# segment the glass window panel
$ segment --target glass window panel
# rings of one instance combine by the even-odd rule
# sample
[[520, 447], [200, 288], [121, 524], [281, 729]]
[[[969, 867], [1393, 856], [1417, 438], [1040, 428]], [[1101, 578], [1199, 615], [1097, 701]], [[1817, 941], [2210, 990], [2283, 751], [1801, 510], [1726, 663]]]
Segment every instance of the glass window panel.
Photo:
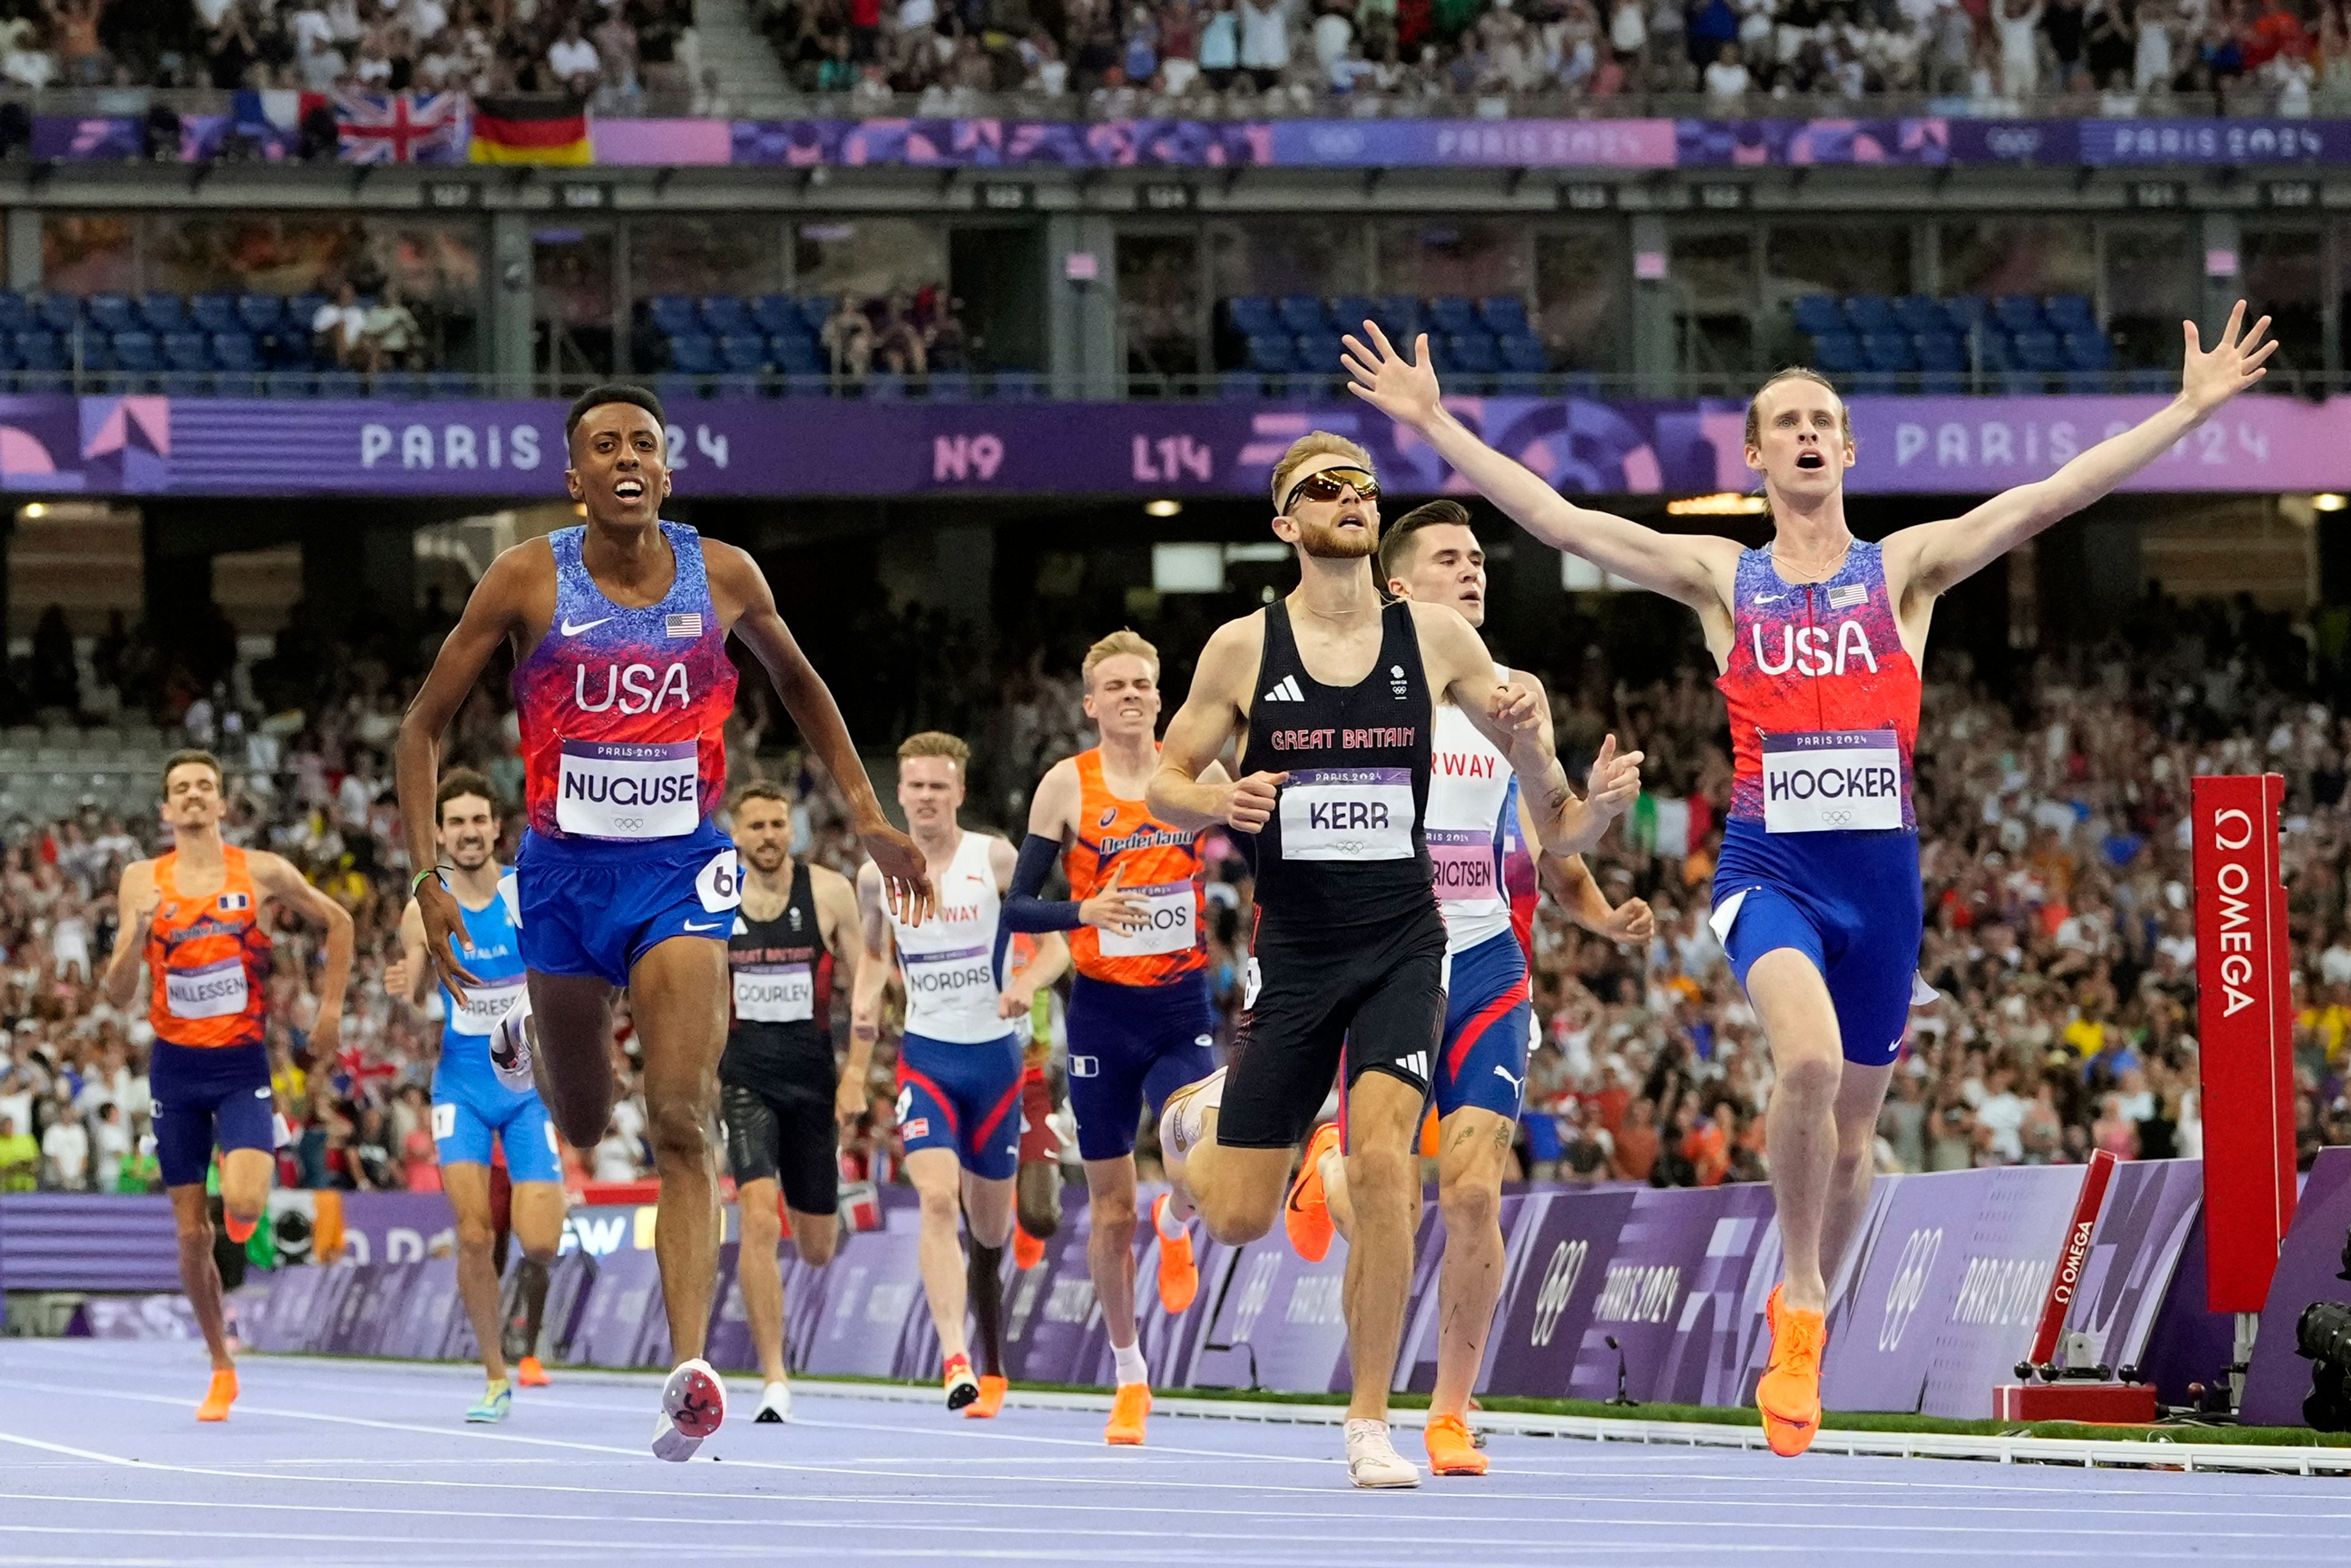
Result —
[[1524, 298], [1532, 290], [1523, 223], [1434, 219], [1384, 222], [1377, 225], [1378, 291], [1383, 294], [1405, 294], [1426, 298], [1447, 294], [1476, 298], [1501, 294]]
[[1117, 274], [1126, 366], [1130, 374], [1191, 374], [1202, 371], [1198, 350], [1203, 337], [1204, 305], [1200, 297], [1197, 237], [1191, 234], [1121, 235], [1117, 242]]
[[768, 220], [666, 217], [631, 225], [631, 287], [637, 299], [664, 295], [754, 297], [784, 289], [783, 229]]
[[[2323, 371], [2323, 234], [2316, 227], [2265, 230], [2247, 226], [2241, 239], [2241, 277], [2250, 320], [2266, 312], [2273, 319], [2271, 334], [2280, 344], [2270, 363], [2273, 371]], [[2209, 333], [2218, 333], [2222, 318], [2201, 324]]]
[[1753, 237], [1748, 230], [1675, 233], [1669, 240], [1668, 279], [1677, 321], [1677, 340], [1682, 369], [1696, 372], [1747, 372], [1754, 369], [1756, 297]]
[[2096, 268], [2091, 225], [2079, 220], [1997, 219], [1940, 225], [1939, 257], [1942, 294], [2023, 294], [2040, 296], [2060, 293], [2095, 294]]
[[1356, 223], [1316, 217], [1285, 221], [1218, 224], [1211, 232], [1211, 271], [1215, 294], [1219, 298], [1252, 294], [1272, 297], [1293, 294], [1328, 297], [1370, 293], [1363, 226]]
[[796, 235], [796, 289], [800, 295], [852, 295], [862, 300], [881, 298], [901, 291], [912, 294], [943, 286], [947, 278], [947, 235], [944, 225], [914, 219], [862, 217], [799, 225]]
[[2187, 221], [2162, 220], [2108, 224], [2102, 235], [2104, 298], [2107, 329], [2120, 363], [2130, 368], [2177, 367], [2181, 350], [2179, 322], [2199, 311], [2199, 250]]
[[346, 277], [363, 294], [377, 294], [394, 285], [412, 306], [431, 305], [474, 313], [479, 307], [485, 229], [477, 221], [336, 217], [261, 214], [148, 214], [141, 287], [150, 292], [190, 294], [214, 291], [291, 294], [327, 288]]
[[1629, 319], [1627, 267], [1617, 231], [1593, 228], [1540, 233], [1535, 243], [1535, 326], [1557, 365], [1563, 369], [1609, 371], [1625, 369], [1625, 324]]
[[132, 219], [125, 216], [49, 213], [42, 220], [44, 287], [52, 291], [77, 295], [133, 291], [135, 285], [135, 239]]
[[1764, 303], [1767, 309], [1782, 310], [1796, 298], [1813, 294], [1897, 296], [1910, 292], [1912, 277], [1912, 234], [1909, 225], [1833, 220], [1800, 225], [1774, 224], [1768, 232], [1765, 249]]

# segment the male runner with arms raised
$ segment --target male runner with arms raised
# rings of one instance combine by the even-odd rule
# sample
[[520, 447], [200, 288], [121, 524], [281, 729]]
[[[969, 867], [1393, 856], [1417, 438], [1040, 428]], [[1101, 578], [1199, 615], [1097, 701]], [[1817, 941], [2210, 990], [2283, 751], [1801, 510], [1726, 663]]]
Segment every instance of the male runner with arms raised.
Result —
[[[1394, 1452], [1384, 1416], [1410, 1276], [1418, 1195], [1416, 1135], [1443, 1034], [1445, 940], [1424, 833], [1431, 763], [1433, 704], [1448, 699], [1502, 750], [1533, 795], [1532, 815], [1546, 849], [1565, 856], [1589, 847], [1637, 795], [1637, 752], [1616, 757], [1612, 736], [1593, 772], [1593, 800], [1576, 800], [1552, 750], [1549, 712], [1525, 690], [1503, 683], [1478, 634], [1450, 607], [1382, 601], [1370, 564], [1378, 541], [1377, 485], [1366, 453], [1343, 437], [1314, 432], [1293, 444], [1272, 473], [1273, 532], [1298, 550], [1301, 585], [1287, 598], [1217, 630], [1204, 649], [1185, 704], [1170, 726], [1146, 798], [1154, 818], [1183, 830], [1228, 823], [1254, 852], [1257, 907], [1248, 1015], [1233, 1067], [1171, 1097], [1161, 1121], [1170, 1181], [1201, 1213], [1212, 1236], [1234, 1245], [1265, 1234], [1280, 1207], [1295, 1155], [1343, 1057], [1356, 1240], [1348, 1256], [1345, 1297], [1353, 1389], [1345, 1437], [1352, 1481], [1362, 1487], [1417, 1486], [1420, 1472]], [[1203, 782], [1199, 776], [1237, 736], [1242, 747], [1238, 781]]]
[[[517, 1272], [523, 1318], [514, 1335], [519, 1383], [538, 1386], [549, 1381], [535, 1354], [552, 1262], [559, 1244], [566, 1205], [559, 1149], [544, 1104], [534, 1087], [509, 1088], [491, 1065], [490, 1039], [497, 1024], [520, 998], [525, 984], [513, 876], [494, 858], [500, 823], [488, 780], [469, 770], [452, 770], [434, 791], [440, 864], [465, 921], [463, 962], [479, 979], [461, 998], [443, 987], [444, 1023], [433, 1084], [432, 1126], [446, 1195], [457, 1220], [458, 1289], [475, 1334], [486, 1381], [484, 1396], [465, 1416], [470, 1423], [505, 1420], [511, 1406], [494, 1247], [496, 1232], [491, 1188], [492, 1139], [501, 1145], [512, 1186], [510, 1228], [524, 1255]], [[385, 989], [421, 1004], [437, 983], [420, 906], [412, 899], [400, 925], [403, 956], [386, 972]]]
[[744, 1307], [764, 1380], [757, 1423], [789, 1421], [790, 1394], [786, 1370], [779, 1204], [789, 1210], [792, 1241], [802, 1261], [820, 1269], [833, 1258], [837, 1244], [839, 1127], [862, 1116], [871, 1050], [878, 1031], [869, 1026], [854, 1030], [845, 1065], [836, 1063], [831, 1019], [837, 975], [857, 976], [862, 952], [855, 890], [840, 872], [791, 860], [794, 828], [789, 794], [776, 784], [759, 780], [738, 790], [731, 814], [732, 832], [747, 867], [727, 953], [732, 977], [732, 1020], [719, 1068], [721, 1113], [741, 1219], [738, 1271]]
[[747, 553], [659, 517], [671, 486], [660, 402], [643, 388], [606, 385], [581, 395], [567, 416], [567, 488], [588, 521], [502, 552], [476, 586], [401, 726], [396, 771], [431, 964], [462, 1005], [475, 978], [449, 945], [465, 934], [462, 907], [442, 881], [431, 814], [440, 736], [502, 641], [512, 645], [528, 820], [517, 870], [526, 994], [492, 1035], [493, 1062], [512, 1087], [528, 1082], [536, 1053], [559, 1133], [579, 1147], [603, 1136], [616, 1092], [611, 1057], [612, 998], [624, 986], [643, 1049], [645, 1096], [660, 1186], [655, 1242], [677, 1365], [665, 1384], [652, 1447], [664, 1459], [684, 1460], [724, 1419], [724, 1387], [703, 1357], [720, 1234], [710, 1127], [727, 1016], [726, 939], [739, 899], [736, 850], [714, 821], [725, 785], [724, 730], [737, 681], [724, 645], [730, 630], [758, 656], [806, 741], [833, 777], [895, 909], [918, 921], [929, 908], [918, 851], [885, 821], [832, 697], [786, 628], [760, 570]]
[[[1445, 1034], [1433, 1093], [1438, 1125], [1438, 1184], [1445, 1239], [1439, 1282], [1437, 1369], [1424, 1437], [1433, 1472], [1482, 1476], [1488, 1466], [1465, 1421], [1501, 1287], [1505, 1245], [1499, 1220], [1500, 1189], [1510, 1160], [1535, 1024], [1530, 981], [1531, 911], [1539, 873], [1551, 879], [1577, 922], [1615, 942], [1646, 943], [1655, 930], [1651, 912], [1639, 899], [1612, 910], [1581, 857], [1531, 856], [1531, 833], [1508, 760], [1456, 706], [1438, 705], [1426, 828], [1447, 935]], [[1473, 627], [1483, 627], [1487, 582], [1484, 552], [1459, 502], [1441, 499], [1414, 509], [1383, 533], [1377, 569], [1392, 597], [1454, 606]], [[1353, 1232], [1338, 1127], [1326, 1124], [1311, 1141], [1284, 1215], [1292, 1245], [1311, 1262], [1325, 1255], [1333, 1228]], [[1522, 671], [1498, 669], [1498, 676], [1549, 703], [1539, 678]], [[1530, 920], [1521, 930], [1516, 906], [1522, 902]]]
[[[1159, 760], [1155, 726], [1162, 707], [1156, 648], [1130, 630], [1097, 641], [1083, 659], [1084, 709], [1099, 733], [1097, 747], [1054, 764], [1037, 789], [1005, 918], [1015, 930], [1069, 930], [1075, 977], [1069, 1003], [1069, 1091], [1089, 1188], [1088, 1263], [1116, 1364], [1116, 1392], [1104, 1438], [1113, 1445], [1142, 1444], [1151, 1394], [1134, 1313], [1136, 1183], [1133, 1149], [1143, 1112], [1157, 1113], [1171, 1092], [1212, 1072], [1214, 1014], [1207, 988], [1196, 831], [1155, 822], [1143, 797]], [[1164, 1309], [1178, 1313], [1190, 1305], [1198, 1283], [1188, 1231], [1179, 1224], [1159, 1235], [1158, 1287]], [[1071, 899], [1050, 903], [1036, 896], [1054, 859], [1066, 853]], [[1154, 1206], [1155, 1224], [1165, 1218], [1168, 1200], [1164, 1193]], [[1211, 781], [1225, 778], [1220, 764], [1209, 764]]]
[[205, 1184], [217, 1145], [225, 1229], [238, 1246], [249, 1239], [266, 1207], [275, 1159], [271, 1065], [264, 1038], [272, 945], [261, 912], [272, 899], [325, 928], [326, 953], [309, 1050], [315, 1061], [333, 1061], [353, 951], [353, 926], [349, 914], [277, 854], [225, 844], [218, 828], [226, 808], [220, 764], [208, 751], [183, 750], [166, 759], [162, 815], [174, 836], [172, 852], [125, 866], [118, 888], [119, 929], [102, 985], [116, 1008], [131, 1005], [142, 966], [151, 977], [150, 1022], [154, 1033], [149, 1072], [157, 1159], [173, 1211], [182, 1281], [211, 1356], [213, 1375], [197, 1419], [224, 1421], [239, 1390], [228, 1346]]
[[1713, 923], [1771, 1042], [1775, 1077], [1767, 1115], [1771, 1181], [1786, 1263], [1768, 1304], [1773, 1348], [1755, 1396], [1774, 1452], [1801, 1454], [1816, 1435], [1827, 1290], [1866, 1206], [1876, 1122], [1906, 1030], [1924, 917], [1911, 780], [1920, 697], [1919, 666], [1938, 595], [2151, 465], [2230, 399], [2263, 378], [2267, 317], [2244, 332], [2241, 300], [2213, 350], [2188, 322], [2182, 392], [2151, 418], [2081, 453], [2047, 479], [2011, 489], [1959, 517], [1900, 529], [1878, 544], [1856, 540], [1845, 522], [1843, 473], [1856, 461], [1847, 411], [1826, 380], [1805, 369], [1780, 372], [1751, 401], [1745, 426], [1745, 462], [1761, 476], [1776, 528], [1772, 545], [1749, 551], [1729, 538], [1667, 534], [1568, 501], [1533, 473], [1484, 444], [1443, 407], [1424, 337], [1408, 361], [1368, 322], [1369, 343], [1348, 337], [1346, 363], [1357, 395], [1421, 435], [1445, 461], [1539, 538], [1698, 612], [1729, 706], [1735, 761], [1733, 800], [1716, 873]]
[[[996, 1415], [1006, 1392], [1002, 1326], [1003, 1255], [1014, 1225], [1023, 1073], [1022, 1042], [1013, 1022], [1030, 1012], [1036, 994], [1067, 967], [1068, 945], [1055, 934], [1040, 936], [1032, 961], [1007, 978], [1004, 961], [1011, 933], [1000, 921], [1002, 897], [1011, 882], [1017, 855], [1003, 837], [962, 830], [956, 816], [965, 799], [968, 748], [960, 738], [925, 731], [902, 742], [897, 795], [935, 895], [935, 918], [916, 928], [885, 906], [881, 874], [872, 863], [861, 868], [858, 888], [866, 952], [854, 995], [852, 1020], [860, 1030], [877, 1027], [893, 946], [904, 969], [906, 1007], [899, 1054], [897, 1113], [906, 1174], [921, 1197], [919, 1269], [943, 1354], [946, 1407], [980, 1418]], [[975, 1376], [965, 1340], [967, 1305], [977, 1321], [985, 1375]], [[967, 1260], [957, 1234], [966, 1218], [971, 1236]]]

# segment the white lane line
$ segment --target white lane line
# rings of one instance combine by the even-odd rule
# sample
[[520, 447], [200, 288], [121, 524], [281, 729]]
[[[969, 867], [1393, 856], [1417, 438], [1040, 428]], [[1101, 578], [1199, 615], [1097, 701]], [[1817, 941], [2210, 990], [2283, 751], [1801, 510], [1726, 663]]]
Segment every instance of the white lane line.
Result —
[[0, 1440], [35, 1449], [64, 1455], [87, 1461], [95, 1461], [110, 1465], [125, 1466], [134, 1465], [136, 1461], [125, 1458], [54, 1442], [5, 1433], [0, 1433]]

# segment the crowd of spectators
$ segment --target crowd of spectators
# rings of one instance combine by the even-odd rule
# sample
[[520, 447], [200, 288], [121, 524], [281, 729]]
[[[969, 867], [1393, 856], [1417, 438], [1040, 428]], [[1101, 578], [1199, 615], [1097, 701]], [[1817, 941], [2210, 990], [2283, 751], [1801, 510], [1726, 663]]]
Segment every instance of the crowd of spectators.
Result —
[[[2294, 942], [2296, 1108], [2301, 1155], [2351, 1140], [2351, 716], [2315, 697], [2310, 641], [2252, 608], [2150, 601], [2105, 642], [2053, 648], [1995, 674], [1948, 651], [1930, 659], [1916, 789], [1928, 915], [1920, 969], [1928, 987], [1880, 1124], [1879, 1167], [1907, 1171], [2081, 1160], [2095, 1147], [2150, 1159], [2201, 1152], [2186, 810], [2189, 780], [2203, 771], [2278, 771], [2287, 779], [2284, 866]], [[384, 993], [407, 867], [387, 765], [404, 693], [447, 621], [332, 643], [298, 616], [270, 659], [236, 664], [186, 640], [118, 629], [104, 650], [20, 662], [10, 681], [89, 714], [147, 710], [229, 764], [229, 838], [286, 853], [355, 916], [359, 950], [338, 1058], [305, 1063], [318, 943], [289, 924], [278, 933], [268, 1026], [288, 1186], [414, 1188], [436, 1186], [427, 1099], [437, 1021]], [[1648, 754], [1644, 801], [1592, 858], [1611, 898], [1645, 897], [1657, 915], [1655, 941], [1631, 952], [1571, 927], [1548, 902], [1538, 920], [1534, 988], [1543, 1041], [1531, 1067], [1521, 1150], [1527, 1175], [1567, 1180], [1702, 1184], [1763, 1178], [1770, 1059], [1705, 916], [1729, 775], [1721, 703], [1696, 647], [1634, 658], [1595, 643], [1550, 670], [1562, 752], [1580, 768], [1609, 732]], [[113, 941], [119, 868], [154, 845], [153, 821], [89, 806], [57, 821], [11, 821], [0, 865], [0, 1186], [142, 1189], [155, 1181], [142, 1073], [144, 1013], [109, 1007], [92, 983]], [[855, 629], [873, 642], [872, 688], [844, 679], [842, 703], [870, 740], [935, 724], [977, 738], [967, 821], [1016, 829], [1042, 768], [1088, 742], [1077, 679], [1055, 649], [989, 657], [985, 639], [935, 612], [906, 612]], [[729, 738], [737, 777], [775, 776], [797, 789], [799, 853], [852, 871], [857, 847], [828, 785], [788, 751], [773, 696], [749, 680]], [[1207, 839], [1212, 988], [1228, 1041], [1243, 981], [1250, 879], [1229, 834]], [[613, 1052], [621, 1104], [602, 1142], [567, 1155], [576, 1177], [621, 1181], [649, 1171], [635, 1047], [624, 1018]], [[444, 756], [484, 770], [510, 801], [520, 793], [512, 714], [488, 682], [460, 713]], [[873, 1111], [851, 1149], [877, 1171], [892, 1168], [888, 1050], [875, 1062]]]
[[840, 94], [876, 114], [912, 96], [924, 114], [972, 113], [986, 94], [1081, 100], [1103, 116], [1458, 111], [1462, 100], [1492, 100], [1479, 111], [1501, 113], [1510, 99], [1604, 101], [1630, 95], [1703, 93], [1728, 113], [1791, 96], [1850, 100], [1885, 94], [1927, 95], [1995, 114], [2057, 99], [2099, 112], [2211, 112], [2217, 96], [2231, 112], [2311, 113], [2315, 99], [2351, 100], [2351, 30], [2339, 0], [753, 0], [760, 24], [800, 91]]

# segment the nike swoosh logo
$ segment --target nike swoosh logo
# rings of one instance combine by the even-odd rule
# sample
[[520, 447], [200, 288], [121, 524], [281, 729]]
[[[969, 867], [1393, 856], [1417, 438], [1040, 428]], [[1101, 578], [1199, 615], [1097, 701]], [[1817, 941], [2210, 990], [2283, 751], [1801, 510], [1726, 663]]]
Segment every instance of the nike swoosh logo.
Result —
[[691, 922], [685, 922], [681, 924], [684, 931], [694, 933], [700, 933], [718, 930], [726, 922], [716, 922], [705, 925], [700, 925]]
[[560, 630], [563, 636], [574, 636], [608, 622], [613, 617], [604, 617], [597, 620], [576, 623], [567, 620], [562, 622]]

